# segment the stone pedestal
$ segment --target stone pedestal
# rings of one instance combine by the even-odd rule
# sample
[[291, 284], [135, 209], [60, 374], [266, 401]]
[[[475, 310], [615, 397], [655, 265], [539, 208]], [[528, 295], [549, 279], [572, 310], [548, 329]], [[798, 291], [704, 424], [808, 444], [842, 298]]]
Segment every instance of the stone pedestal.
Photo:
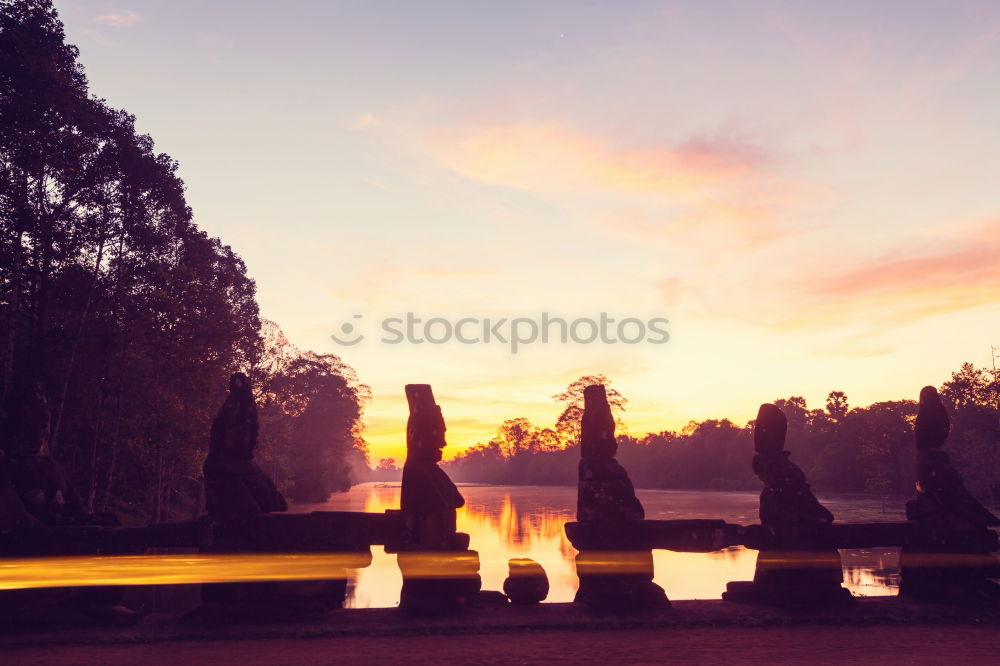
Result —
[[1000, 561], [993, 553], [1000, 549], [997, 532], [984, 527], [960, 530], [952, 527], [947, 522], [936, 520], [922, 511], [930, 501], [926, 496], [907, 504], [907, 516], [925, 526], [925, 543], [903, 547], [900, 556], [900, 596], [927, 601], [973, 605], [1000, 605], [1000, 586], [993, 579], [1000, 579]]
[[654, 571], [651, 551], [594, 551], [580, 552], [576, 558], [576, 568], [579, 579], [579, 587], [574, 601], [595, 610], [623, 612], [636, 612], [669, 608], [670, 604], [664, 590], [653, 582]]
[[480, 563], [478, 553], [471, 550], [455, 550], [451, 551], [407, 551], [398, 553], [397, 558], [403, 578], [399, 608], [413, 614], [442, 613], [472, 605], [481, 588], [479, 572]]
[[776, 551], [759, 551], [753, 581], [729, 582], [723, 596], [724, 600], [742, 603], [760, 603], [775, 606], [820, 608], [853, 604], [854, 599], [849, 591], [842, 587], [843, 578], [840, 554], [838, 550]]

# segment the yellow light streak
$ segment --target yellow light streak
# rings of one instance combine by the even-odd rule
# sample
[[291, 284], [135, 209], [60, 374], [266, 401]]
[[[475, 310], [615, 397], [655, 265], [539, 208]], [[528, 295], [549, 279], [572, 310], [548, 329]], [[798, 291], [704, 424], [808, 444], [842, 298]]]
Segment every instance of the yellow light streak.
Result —
[[65, 557], [10, 559], [0, 560], [0, 590], [57, 587], [124, 585], [153, 585], [290, 580], [327, 580], [347, 577], [346, 570], [368, 566], [372, 560], [369, 552], [353, 553], [143, 555], [137, 556]]
[[[370, 552], [351, 553], [243, 554], [208, 554], [68, 557], [0, 559], [0, 590], [60, 587], [158, 585], [239, 582], [328, 580], [346, 578], [349, 570], [367, 567], [373, 561]], [[405, 578], [458, 578], [476, 576], [480, 569], [480, 560], [476, 552], [401, 552], [398, 563]], [[651, 574], [653, 567], [649, 552], [624, 551], [620, 552], [594, 551], [580, 554], [576, 560], [576, 573], [587, 575]], [[904, 553], [900, 563], [904, 568], [961, 568], [995, 566], [996, 559], [986, 554]], [[811, 552], [780, 553], [769, 552], [758, 565], [770, 569], [831, 568], [840, 563], [832, 553]]]
[[[352, 553], [244, 554], [207, 554], [28, 558], [0, 560], [0, 590], [58, 587], [192, 584], [201, 583], [326, 580], [348, 577], [347, 570], [367, 567], [372, 561], [370, 552]], [[438, 552], [409, 552], [401, 554], [401, 566], [406, 578], [442, 578], [475, 576], [479, 568], [478, 554], [472, 552], [442, 553]]]

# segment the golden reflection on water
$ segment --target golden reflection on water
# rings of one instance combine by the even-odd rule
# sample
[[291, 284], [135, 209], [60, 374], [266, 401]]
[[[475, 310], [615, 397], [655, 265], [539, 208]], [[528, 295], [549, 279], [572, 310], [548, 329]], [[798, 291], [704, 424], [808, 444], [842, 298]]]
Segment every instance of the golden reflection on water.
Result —
[[[398, 604], [402, 580], [396, 557], [375, 546], [369, 559], [368, 553], [232, 554], [195, 554], [68, 558], [6, 559], [0, 561], [0, 590], [45, 586], [102, 585], [156, 585], [202, 582], [329, 579], [347, 576], [349, 583], [348, 607], [390, 607]], [[471, 537], [471, 548], [478, 552], [484, 590], [500, 590], [507, 575], [509, 558], [530, 558], [543, 566], [550, 582], [549, 602], [571, 602], [577, 589], [576, 552], [565, 537], [564, 523], [575, 519], [576, 488], [561, 487], [462, 486], [467, 505], [457, 512], [458, 529]], [[671, 599], [719, 599], [729, 581], [753, 580], [757, 552], [736, 547], [710, 553], [682, 553], [654, 550], [655, 582], [664, 588]], [[650, 519], [693, 518], [718, 518], [743, 525], [755, 522], [757, 494], [639, 490], [638, 494]], [[898, 584], [898, 549], [842, 550], [845, 584], [853, 593], [869, 596], [894, 594]], [[321, 505], [296, 506], [295, 511], [331, 510], [379, 513], [399, 507], [399, 488], [364, 484]], [[408, 570], [415, 575], [440, 575], [475, 563], [442, 560], [441, 554], [410, 555]], [[873, 514], [872, 500], [841, 500], [837, 507], [837, 517], [847, 520], [886, 519]]]
[[[479, 552], [483, 590], [500, 590], [508, 573], [508, 559], [524, 557], [537, 561], [545, 570], [551, 586], [547, 602], [572, 602], [578, 583], [575, 567], [576, 551], [565, 538], [564, 522], [575, 520], [576, 488], [544, 487], [461, 486], [467, 505], [458, 511], [458, 529], [471, 537], [470, 548]], [[654, 550], [655, 582], [664, 588], [670, 599], [719, 599], [729, 581], [753, 580], [757, 551], [736, 547], [710, 553], [682, 553]], [[753, 493], [714, 493], [640, 490], [638, 494], [650, 519], [689, 518], [719, 518], [743, 524], [756, 523], [757, 495]], [[853, 593], [870, 596], [895, 594], [898, 581], [898, 548], [867, 551], [842, 551], [845, 584]], [[397, 605], [402, 581], [395, 557], [377, 546], [372, 548], [372, 565], [358, 571], [346, 605], [350, 607], [389, 607]], [[363, 484], [322, 504], [296, 507], [296, 511], [333, 510], [380, 512], [399, 507], [399, 487]], [[864, 500], [839, 506], [838, 517], [847, 520], [870, 519]]]

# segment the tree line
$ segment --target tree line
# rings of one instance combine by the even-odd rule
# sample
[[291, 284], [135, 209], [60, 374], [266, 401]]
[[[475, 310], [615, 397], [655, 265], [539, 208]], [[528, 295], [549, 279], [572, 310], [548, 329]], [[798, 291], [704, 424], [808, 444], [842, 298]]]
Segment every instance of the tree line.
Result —
[[323, 501], [331, 491], [347, 488], [368, 459], [360, 425], [368, 391], [339, 357], [294, 349], [274, 324], [260, 319], [255, 286], [241, 258], [227, 245], [197, 228], [174, 159], [156, 151], [151, 136], [137, 132], [135, 117], [92, 94], [76, 48], [65, 41], [64, 29], [50, 0], [3, 0], [0, 4], [0, 409], [0, 435], [8, 436], [20, 411], [39, 385], [50, 412], [47, 449], [61, 462], [88, 511], [116, 510], [138, 519], [162, 520], [195, 511], [211, 419], [224, 398], [229, 373], [243, 369], [253, 380], [260, 406], [262, 464], [273, 472], [280, 487], [295, 501]]
[[[911, 398], [873, 403], [865, 407], [851, 407], [844, 392], [831, 391], [822, 408], [809, 408], [804, 398], [796, 396], [774, 401], [788, 417], [787, 449], [817, 491], [838, 493], [911, 494], [914, 488], [915, 445], [912, 431], [918, 403]], [[753, 450], [753, 421], [740, 425], [726, 418], [691, 422], [678, 431], [665, 431], [638, 436], [620, 435], [618, 458], [638, 488], [667, 489], [756, 490], [761, 486], [751, 469]], [[569, 422], [579, 424], [583, 387], [590, 383], [609, 383], [605, 376], [582, 377], [554, 398], [566, 406], [553, 428], [536, 427], [524, 418], [507, 419], [490, 442], [472, 447], [445, 464], [449, 474], [458, 481], [495, 484], [573, 485], [577, 482], [578, 434]], [[952, 431], [945, 449], [973, 492], [992, 504], [1000, 498], [1000, 372], [965, 363], [939, 389], [951, 417]], [[613, 410], [620, 417], [627, 401], [615, 390], [608, 391]]]

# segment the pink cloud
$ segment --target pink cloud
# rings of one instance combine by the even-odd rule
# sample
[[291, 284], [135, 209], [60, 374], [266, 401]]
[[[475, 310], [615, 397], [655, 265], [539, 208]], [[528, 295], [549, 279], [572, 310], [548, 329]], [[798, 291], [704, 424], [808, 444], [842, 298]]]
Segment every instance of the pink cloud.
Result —
[[766, 242], [790, 231], [784, 223], [793, 209], [825, 202], [830, 196], [825, 189], [779, 176], [779, 160], [776, 152], [738, 135], [723, 133], [700, 135], [655, 145], [625, 148], [610, 138], [579, 131], [557, 123], [525, 125], [501, 124], [475, 126], [456, 131], [441, 131], [424, 141], [424, 149], [443, 166], [473, 181], [556, 196], [569, 195], [619, 202], [625, 197], [629, 202], [626, 211], [598, 214], [606, 228], [644, 240], [676, 239], [687, 232], [702, 238], [719, 231], [741, 242]]
[[893, 251], [825, 280], [814, 289], [818, 293], [853, 295], [888, 292], [935, 290], [945, 287], [966, 286], [1000, 281], [1000, 264], [997, 260], [1000, 247], [1000, 217], [970, 229], [956, 226], [949, 229], [949, 234], [954, 240], [938, 242], [932, 247], [925, 245]]
[[537, 125], [499, 125], [476, 127], [460, 134], [446, 133], [433, 138], [428, 146], [432, 155], [445, 166], [470, 179], [492, 184], [537, 191], [593, 191], [664, 196], [692, 194], [694, 189], [721, 186], [758, 168], [766, 161], [764, 149], [726, 137], [692, 139], [673, 145], [633, 149], [618, 148], [605, 138], [572, 130], [557, 124]]
[[814, 323], [840, 317], [863, 314], [877, 320], [904, 323], [930, 316], [997, 303], [1000, 292], [1000, 217], [952, 241], [946, 241], [935, 247], [923, 246], [904, 248], [882, 255], [841, 271], [817, 275], [804, 281], [799, 279], [798, 299], [811, 305], [803, 315], [785, 323], [793, 326]]
[[723, 170], [731, 169], [761, 168], [773, 161], [773, 154], [755, 143], [732, 136], [724, 135], [700, 136], [689, 139], [675, 146], [674, 151], [686, 163], [695, 167]]

